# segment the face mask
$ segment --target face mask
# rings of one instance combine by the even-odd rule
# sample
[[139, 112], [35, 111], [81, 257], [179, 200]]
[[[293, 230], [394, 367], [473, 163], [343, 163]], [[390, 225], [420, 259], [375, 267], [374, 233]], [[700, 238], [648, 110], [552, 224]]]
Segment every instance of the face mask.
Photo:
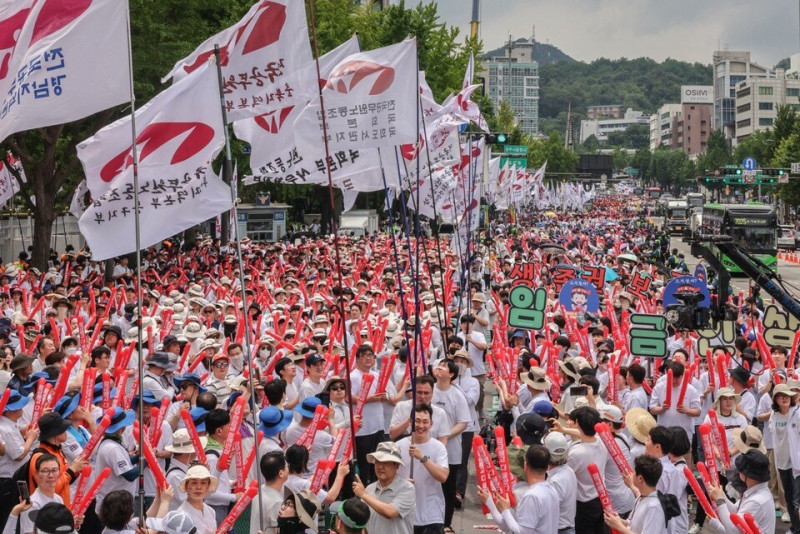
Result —
[[278, 517], [277, 522], [280, 534], [290, 534], [301, 533], [305, 531], [306, 527], [297, 517]]
[[259, 350], [259, 356], [263, 358], [265, 358], [269, 356], [269, 353], [270, 355], [269, 349], [263, 349], [263, 348]]
[[78, 349], [77, 347], [70, 347], [66, 348], [65, 352], [67, 355], [71, 355], [77, 353]]
[[459, 377], [462, 377], [466, 376], [468, 368], [466, 364], [460, 363], [456, 364], [459, 370]]
[[455, 355], [455, 354], [458, 350], [458, 348], [453, 347], [449, 347], [448, 349], [448, 353], [451, 355]]

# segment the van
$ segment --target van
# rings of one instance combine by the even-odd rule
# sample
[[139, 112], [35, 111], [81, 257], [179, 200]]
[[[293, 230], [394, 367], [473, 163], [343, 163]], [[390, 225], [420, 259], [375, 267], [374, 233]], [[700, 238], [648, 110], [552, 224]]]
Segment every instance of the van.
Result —
[[778, 225], [777, 249], [781, 249], [794, 251], [797, 248], [795, 239], [796, 231], [794, 227], [790, 225]]

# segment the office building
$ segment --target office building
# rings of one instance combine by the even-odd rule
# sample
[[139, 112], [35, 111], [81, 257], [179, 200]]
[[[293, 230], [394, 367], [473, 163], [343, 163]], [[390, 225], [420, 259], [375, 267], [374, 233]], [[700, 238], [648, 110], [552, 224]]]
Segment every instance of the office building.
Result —
[[586, 113], [587, 119], [591, 120], [614, 119], [622, 119], [624, 114], [624, 109], [622, 105], [598, 105], [596, 106], [588, 106], [586, 109]]
[[783, 105], [789, 106], [796, 111], [800, 111], [800, 79], [787, 77], [786, 72], [782, 69], [777, 69], [775, 78], [753, 78], [740, 82], [736, 87], [736, 114], [735, 137], [737, 142], [750, 136], [756, 131], [772, 128], [776, 115], [778, 106]]
[[502, 57], [484, 57], [482, 66], [488, 73], [486, 89], [488, 95], [496, 109], [499, 109], [500, 101], [504, 101], [509, 104], [517, 119], [522, 132], [532, 135], [539, 134], [539, 86], [538, 63], [533, 60], [533, 52], [535, 41], [531, 39], [518, 39], [514, 41], [509, 39]]
[[714, 52], [713, 57], [714, 85], [714, 110], [712, 127], [716, 130], [723, 130], [727, 139], [733, 139], [735, 135], [737, 117], [736, 116], [736, 85], [744, 81], [753, 78], [769, 78], [775, 76], [774, 72], [751, 61], [749, 52], [724, 50]]
[[620, 119], [595, 120], [581, 120], [580, 139], [581, 144], [588, 138], [593, 135], [601, 142], [608, 141], [608, 135], [613, 132], [620, 132], [626, 130], [629, 126], [637, 124], [650, 126], [650, 116], [640, 111], [635, 111], [630, 108], [628, 108]]
[[650, 120], [650, 151], [660, 146], [672, 147], [672, 128], [673, 118], [681, 113], [681, 104], [666, 104], [659, 108], [655, 114], [651, 115]]

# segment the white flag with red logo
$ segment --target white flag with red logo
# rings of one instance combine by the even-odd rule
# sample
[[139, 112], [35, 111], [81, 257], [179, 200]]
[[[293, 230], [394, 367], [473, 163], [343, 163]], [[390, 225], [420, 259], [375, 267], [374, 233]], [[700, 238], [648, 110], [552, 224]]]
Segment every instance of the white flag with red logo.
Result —
[[130, 84], [127, 45], [127, 2], [118, 0], [21, 0], [0, 3], [0, 141], [17, 132], [73, 121], [130, 100]]
[[80, 218], [85, 210], [85, 198], [87, 193], [89, 192], [86, 184], [86, 180], [84, 178], [78, 185], [74, 193], [70, 204], [69, 211], [75, 218]]
[[[325, 126], [330, 151], [352, 149], [387, 147], [416, 142], [418, 129], [417, 114], [419, 88], [417, 82], [417, 51], [415, 39], [409, 39], [400, 43], [367, 52], [351, 55], [334, 67], [322, 92], [325, 111]], [[310, 150], [323, 144], [323, 123], [320, 103], [318, 99], [305, 108], [295, 123], [295, 134], [300, 150]]]
[[219, 46], [224, 86], [224, 95], [228, 123], [270, 112], [278, 112], [292, 105], [305, 105], [307, 89], [313, 86], [316, 75], [310, 70], [305, 68], [313, 59], [309, 42], [304, 1], [298, 0], [261, 0], [254, 5], [241, 21], [205, 41], [190, 55], [177, 63], [164, 79], [179, 80], [203, 65], [214, 53], [215, 44]]
[[[311, 151], [298, 149], [295, 142], [294, 123], [303, 110], [304, 105], [297, 104], [239, 121], [233, 124], [235, 135], [251, 145], [250, 165], [254, 172], [252, 176], [245, 177], [245, 184], [260, 183], [327, 184], [328, 180], [324, 148], [321, 142]], [[377, 151], [373, 149], [359, 150], [349, 150], [333, 151], [331, 155], [331, 171], [334, 179], [349, 174], [358, 173], [368, 169], [380, 167]], [[340, 46], [319, 58], [320, 83], [324, 85], [333, 67], [349, 56], [359, 52], [358, 38], [354, 36]], [[307, 100], [319, 95], [317, 87], [312, 83], [308, 88]], [[313, 70], [313, 78], [317, 79], [316, 66], [313, 61], [306, 67]]]
[[[199, 223], [212, 218], [232, 207], [230, 187], [218, 178], [211, 167], [211, 163], [224, 145], [223, 125], [215, 67], [210, 62], [205, 68], [197, 70], [158, 95], [136, 113], [137, 136], [141, 245], [145, 248]], [[79, 220], [80, 229], [93, 251], [93, 258], [100, 260], [134, 251], [134, 194], [130, 115], [106, 127], [78, 146], [78, 155], [83, 164], [93, 201]]]
[[[169, 176], [174, 182], [186, 175], [191, 175], [197, 168], [214, 159], [225, 143], [216, 69], [213, 62], [171, 86], [136, 111], [137, 143], [139, 164], [138, 168], [140, 184], [154, 180], [164, 181]], [[132, 191], [133, 176], [130, 115], [105, 127], [77, 147], [78, 156], [83, 165], [89, 190], [95, 199], [113, 188], [121, 194]]]
[[[431, 175], [424, 176], [419, 182], [419, 208], [418, 212], [426, 217], [433, 218], [437, 215], [441, 214], [445, 216], [440, 209], [435, 209], [435, 207], [446, 205], [450, 203], [457, 184], [457, 179], [453, 171], [452, 167], [446, 167], [432, 173]], [[417, 204], [416, 184], [411, 182], [410, 189], [410, 193], [407, 205], [409, 209], [414, 210]]]

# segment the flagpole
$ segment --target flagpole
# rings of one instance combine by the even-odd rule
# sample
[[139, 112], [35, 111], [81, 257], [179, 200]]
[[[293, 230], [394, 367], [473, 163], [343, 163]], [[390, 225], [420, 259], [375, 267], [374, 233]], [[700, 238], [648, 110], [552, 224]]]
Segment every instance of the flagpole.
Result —
[[[310, 20], [317, 78], [316, 84], [320, 101], [320, 110], [325, 156], [325, 166], [328, 179], [328, 187], [334, 242], [335, 262], [337, 273], [337, 280], [339, 288], [339, 297], [338, 301], [340, 318], [343, 325], [345, 321], [343, 279], [342, 275], [339, 245], [338, 227], [335, 223], [335, 208], [332, 178], [330, 151], [327, 133], [328, 134], [322, 87], [318, 80], [322, 80], [320, 70], [319, 57], [313, 0], [308, 0], [308, 14]], [[347, 403], [348, 407], [352, 447], [352, 458], [358, 459], [356, 436], [357, 431], [354, 422], [352, 399], [352, 389], [349, 393], [351, 401]], [[352, 385], [350, 369], [351, 365], [347, 339], [347, 332], [343, 334], [343, 350], [348, 388]], [[358, 464], [356, 460], [354, 474], [358, 475]]]
[[138, 491], [140, 526], [144, 525], [146, 521], [144, 478], [144, 473], [147, 463], [140, 460], [143, 449], [143, 441], [145, 434], [143, 426], [143, 393], [144, 367], [142, 325], [142, 290], [141, 267], [140, 206], [139, 192], [138, 159], [135, 98], [133, 77], [131, 32], [130, 25], [130, 6], [128, 6], [126, 19], [128, 58], [131, 117], [131, 132], [132, 142], [131, 151], [133, 175], [136, 271], [136, 310], [138, 369], [138, 401], [137, 406], [140, 429], [138, 444], [138, 449], [140, 454], [139, 469], [139, 487]]
[[[243, 327], [244, 333], [243, 340], [245, 345], [244, 349], [247, 359], [247, 364], [249, 371], [249, 378], [248, 382], [250, 394], [250, 400], [254, 408], [251, 412], [256, 428], [257, 414], [255, 410], [255, 389], [254, 385], [255, 375], [252, 365], [252, 357], [250, 339], [251, 333], [249, 325], [248, 307], [241, 245], [241, 233], [235, 230], [234, 235], [238, 265], [238, 271], [243, 314]], [[225, 104], [223, 79], [220, 61], [220, 52], [219, 45], [215, 44], [214, 51], [218, 82], [225, 145], [224, 170], [231, 179], [229, 184], [233, 203], [233, 209], [234, 221], [238, 221], [238, 195], [237, 186], [238, 180], [234, 181], [232, 174], [232, 161], [227, 115]], [[252, 467], [255, 472], [255, 479], [259, 488], [258, 495], [259, 513], [259, 525], [264, 526], [263, 507], [263, 496], [261, 490], [261, 482], [260, 461], [254, 461]], [[258, 434], [256, 430], [253, 445], [255, 452], [253, 457], [258, 458]], [[246, 475], [243, 473], [237, 473], [238, 478]], [[224, 221], [224, 213], [221, 220]]]

